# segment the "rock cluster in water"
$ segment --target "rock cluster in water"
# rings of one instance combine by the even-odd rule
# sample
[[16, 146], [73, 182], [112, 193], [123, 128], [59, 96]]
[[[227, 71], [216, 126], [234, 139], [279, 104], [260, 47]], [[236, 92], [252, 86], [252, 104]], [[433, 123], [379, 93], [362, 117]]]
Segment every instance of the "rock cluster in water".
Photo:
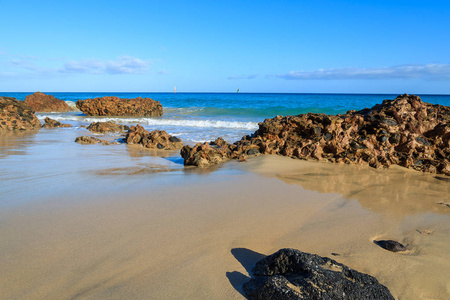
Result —
[[116, 122], [112, 121], [108, 121], [106, 122], [94, 122], [90, 124], [87, 128], [89, 131], [97, 133], [113, 133], [126, 131], [130, 129], [129, 126], [117, 124]]
[[140, 97], [132, 99], [126, 99], [110, 96], [84, 100], [78, 100], [76, 103], [77, 108], [87, 115], [90, 116], [139, 116], [143, 117], [154, 116], [163, 116], [163, 108], [159, 101], [148, 98], [142, 98]]
[[47, 95], [41, 92], [37, 92], [31, 95], [27, 95], [25, 99], [25, 104], [32, 108], [35, 112], [67, 112], [72, 110], [68, 104], [62, 100], [56, 98], [52, 95]]
[[166, 131], [162, 130], [161, 131], [157, 130], [149, 132], [138, 124], [136, 126], [132, 126], [126, 135], [125, 140], [127, 144], [140, 144], [148, 148], [164, 150], [170, 150], [179, 149], [183, 147], [182, 140], [174, 136], [169, 135]]
[[387, 287], [379, 283], [377, 279], [369, 275], [361, 273], [331, 259], [293, 249], [282, 249], [277, 252], [260, 260], [253, 269], [252, 279], [243, 286], [245, 293], [249, 299], [309, 299], [313, 300], [326, 299], [394, 299]]
[[50, 129], [61, 127], [72, 127], [72, 125], [68, 124], [64, 124], [60, 122], [55, 120], [48, 117], [47, 116], [44, 120], [45, 123], [42, 126], [43, 128]]
[[19, 130], [29, 130], [41, 128], [41, 124], [35, 114], [33, 110], [22, 101], [19, 101], [14, 98], [10, 97], [0, 97], [0, 133], [3, 132]]
[[236, 159], [263, 154], [276, 154], [296, 158], [369, 165], [376, 168], [386, 168], [393, 164], [426, 172], [450, 175], [450, 107], [425, 103], [417, 96], [404, 94], [393, 100], [386, 100], [370, 109], [364, 109], [360, 111], [350, 111], [342, 115], [328, 115], [311, 113], [285, 117], [279, 116], [259, 123], [259, 129], [251, 136], [247, 136], [231, 145], [221, 139], [211, 143], [197, 144], [193, 147], [186, 146], [180, 151], [186, 165], [207, 166], [231, 159]]

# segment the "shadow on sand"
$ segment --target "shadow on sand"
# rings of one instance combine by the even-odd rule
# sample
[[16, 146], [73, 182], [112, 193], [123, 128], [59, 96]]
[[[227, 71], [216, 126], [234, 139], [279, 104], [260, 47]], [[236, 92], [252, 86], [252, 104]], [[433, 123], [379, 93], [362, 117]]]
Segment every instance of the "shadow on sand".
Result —
[[230, 283], [241, 295], [246, 296], [243, 290], [243, 284], [250, 280], [252, 274], [252, 270], [256, 263], [260, 260], [266, 256], [260, 253], [244, 248], [232, 248], [231, 253], [241, 264], [245, 269], [249, 276], [247, 276], [238, 271], [228, 272], [227, 271], [226, 276], [230, 282]]

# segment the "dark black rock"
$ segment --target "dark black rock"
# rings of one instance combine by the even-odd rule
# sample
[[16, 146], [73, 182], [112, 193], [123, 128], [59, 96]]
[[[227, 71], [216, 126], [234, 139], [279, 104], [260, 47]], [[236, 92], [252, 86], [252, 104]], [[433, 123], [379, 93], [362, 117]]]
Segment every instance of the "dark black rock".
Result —
[[366, 274], [360, 273], [350, 268], [331, 259], [293, 249], [282, 249], [277, 252], [260, 260], [253, 269], [253, 278], [243, 286], [245, 293], [249, 299], [353, 299], [394, 299], [387, 288], [379, 283], [376, 278]]
[[406, 247], [400, 243], [392, 240], [380, 240], [378, 241], [374, 240], [373, 242], [380, 247], [386, 250], [394, 252], [398, 252], [405, 251], [406, 249]]

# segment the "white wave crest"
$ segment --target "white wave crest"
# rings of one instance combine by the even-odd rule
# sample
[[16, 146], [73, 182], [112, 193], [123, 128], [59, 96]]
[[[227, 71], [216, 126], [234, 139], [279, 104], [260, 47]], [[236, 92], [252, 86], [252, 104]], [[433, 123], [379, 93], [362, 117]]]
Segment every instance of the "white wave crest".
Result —
[[85, 118], [84, 121], [88, 122], [113, 121], [117, 123], [127, 123], [140, 124], [151, 125], [158, 126], [156, 125], [169, 126], [191, 127], [208, 128], [221, 128], [240, 129], [253, 130], [258, 128], [258, 124], [254, 122], [223, 121], [221, 120], [199, 120], [167, 119], [138, 118]]
[[38, 118], [42, 120], [48, 117], [58, 121], [75, 121], [92, 123], [90, 122], [100, 122], [113, 121], [118, 123], [136, 124], [158, 126], [177, 126], [184, 127], [207, 128], [225, 128], [232, 129], [255, 130], [259, 127], [256, 122], [242, 122], [234, 121], [212, 120], [196, 120], [174, 119], [165, 119], [143, 118], [122, 118], [112, 117], [114, 118], [106, 117], [102, 118], [98, 117], [91, 117], [71, 115], [39, 115]]
[[79, 110], [76, 106], [75, 102], [71, 101], [64, 101], [71, 109], [75, 111], [79, 111]]

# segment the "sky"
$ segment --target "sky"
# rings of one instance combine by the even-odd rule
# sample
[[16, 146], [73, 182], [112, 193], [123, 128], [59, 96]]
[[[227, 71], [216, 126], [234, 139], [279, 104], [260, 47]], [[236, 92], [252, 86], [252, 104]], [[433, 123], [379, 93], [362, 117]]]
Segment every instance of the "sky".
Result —
[[0, 92], [172, 92], [175, 85], [178, 92], [235, 92], [239, 88], [240, 92], [327, 93], [371, 93], [450, 94], [450, 1], [376, 1], [301, 0], [255, 1], [135, 1], [95, 0], [62, 1], [0, 0]]

